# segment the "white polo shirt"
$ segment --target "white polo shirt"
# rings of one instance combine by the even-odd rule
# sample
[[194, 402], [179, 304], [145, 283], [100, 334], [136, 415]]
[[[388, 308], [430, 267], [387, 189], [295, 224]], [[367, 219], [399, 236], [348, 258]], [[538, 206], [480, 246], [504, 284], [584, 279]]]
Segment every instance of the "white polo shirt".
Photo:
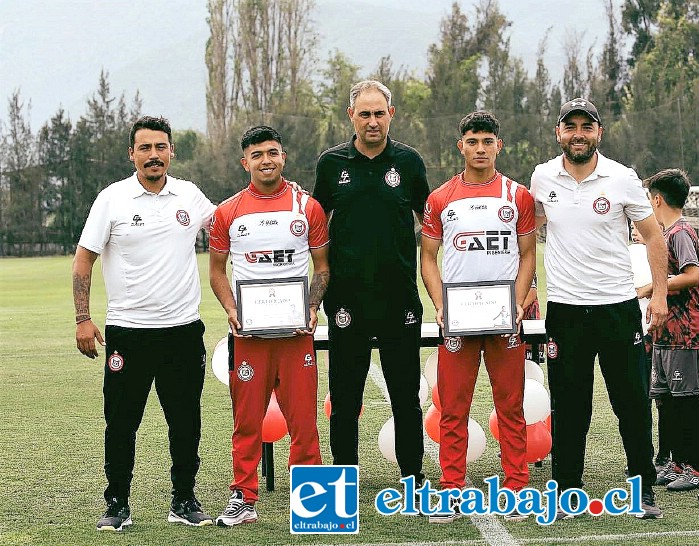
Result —
[[106, 324], [128, 327], [147, 328], [171, 327], [190, 323], [198, 319], [201, 293], [195, 250], [196, 237], [201, 228], [208, 228], [215, 207], [193, 183], [168, 176], [164, 187], [159, 195], [146, 191], [134, 173], [131, 177], [114, 183], [100, 192], [92, 206], [78, 245], [102, 256], [102, 267], [108, 300]]
[[548, 301], [578, 305], [595, 305], [617, 303], [636, 297], [628, 245], [628, 220], [639, 221], [652, 215], [652, 208], [636, 172], [598, 153], [598, 162], [595, 170], [586, 179], [579, 183], [564, 169], [562, 155], [536, 167], [532, 176], [530, 190], [534, 199], [537, 216], [547, 216], [545, 262]]

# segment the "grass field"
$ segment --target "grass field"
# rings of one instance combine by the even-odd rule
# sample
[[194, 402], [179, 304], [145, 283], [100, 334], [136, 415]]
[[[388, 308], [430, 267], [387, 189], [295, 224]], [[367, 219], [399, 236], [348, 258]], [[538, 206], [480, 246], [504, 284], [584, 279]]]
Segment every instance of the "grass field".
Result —
[[[289, 535], [287, 454], [288, 441], [275, 444], [277, 486], [274, 492], [261, 491], [260, 523], [229, 529], [213, 527], [193, 529], [166, 523], [170, 498], [169, 461], [166, 424], [154, 393], [151, 397], [139, 434], [131, 504], [134, 526], [123, 534], [97, 534], [94, 527], [103, 510], [103, 468], [102, 361], [87, 360], [75, 349], [69, 257], [0, 260], [0, 544], [73, 545], [107, 544], [132, 545], [302, 544], [433, 543], [500, 544], [503, 540], [486, 532], [482, 534], [468, 518], [444, 526], [430, 525], [425, 518], [379, 517], [372, 504], [378, 490], [396, 485], [399, 475], [397, 466], [384, 460], [377, 447], [377, 433], [390, 415], [390, 409], [377, 385], [368, 379], [365, 397], [365, 411], [360, 423], [360, 534], [353, 536]], [[586, 543], [605, 544], [699, 544], [699, 507], [695, 492], [671, 494], [658, 487], [658, 500], [666, 515], [662, 521], [641, 521], [628, 516], [583, 517], [542, 528], [532, 521], [501, 523], [508, 543], [538, 544]], [[208, 368], [203, 397], [203, 434], [200, 450], [202, 465], [198, 478], [197, 494], [207, 511], [216, 516], [226, 504], [231, 476], [230, 459], [231, 412], [227, 390]], [[591, 496], [623, 483], [625, 458], [601, 376], [597, 377], [593, 421], [588, 442], [585, 480]], [[207, 326], [206, 342], [209, 352], [226, 333], [225, 317], [208, 286], [205, 256], [200, 256], [203, 291], [201, 314]], [[478, 487], [484, 478], [500, 471], [496, 443], [488, 432], [488, 446], [482, 458], [469, 466], [469, 478]], [[328, 422], [322, 411], [322, 401], [327, 391], [327, 359], [319, 354], [319, 427], [324, 460], [329, 463]], [[485, 370], [481, 370], [472, 415], [486, 429], [492, 402]], [[104, 324], [104, 292], [99, 268], [95, 270], [91, 314], [99, 326]], [[543, 490], [551, 472], [548, 460], [542, 468], [531, 467], [531, 485]], [[439, 478], [438, 464], [426, 454], [424, 471], [433, 482]], [[433, 310], [423, 293], [427, 321], [433, 320]], [[423, 361], [431, 351], [425, 349]]]

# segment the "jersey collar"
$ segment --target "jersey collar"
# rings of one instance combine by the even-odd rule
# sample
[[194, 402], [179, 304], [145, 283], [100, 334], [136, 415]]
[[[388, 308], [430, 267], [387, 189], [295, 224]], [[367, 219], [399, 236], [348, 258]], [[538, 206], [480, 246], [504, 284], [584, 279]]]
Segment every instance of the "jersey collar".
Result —
[[[595, 169], [583, 182], [601, 178], [607, 178], [613, 175], [613, 170], [614, 162], [604, 156], [598, 150], [596, 150], [598, 161]], [[558, 175], [572, 178], [565, 168], [563, 159], [565, 154], [561, 154], [557, 159], [558, 167]]]
[[[386, 146], [380, 154], [374, 158], [383, 157], [393, 158], [395, 154], [395, 147], [390, 137], [391, 136], [387, 136], [387, 141]], [[365, 157], [356, 148], [355, 143], [357, 136], [355, 133], [349, 143], [349, 147], [348, 156], [349, 159], [354, 159], [358, 156]]]
[[[143, 195], [156, 195], [151, 192], [149, 192], [142, 186], [137, 177], [137, 173], [135, 171], [132, 176], [128, 179], [129, 183], [127, 187], [128, 196], [132, 198], [137, 198]], [[177, 195], [177, 179], [176, 179], [166, 174], [166, 182], [162, 190], [158, 195], [165, 195], [170, 194]]]
[[280, 196], [286, 192], [289, 186], [287, 180], [282, 176], [282, 184], [279, 190], [273, 194], [263, 194], [257, 190], [251, 182], [246, 189], [256, 198], [263, 199], [271, 199], [276, 198]]

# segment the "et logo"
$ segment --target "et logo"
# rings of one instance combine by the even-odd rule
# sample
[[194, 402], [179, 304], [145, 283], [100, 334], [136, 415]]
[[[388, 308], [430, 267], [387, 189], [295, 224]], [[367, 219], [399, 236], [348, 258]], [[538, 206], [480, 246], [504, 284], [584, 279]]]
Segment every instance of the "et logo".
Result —
[[317, 466], [307, 465], [297, 465], [290, 468], [290, 534], [359, 534], [359, 487], [358, 466], [340, 465]]

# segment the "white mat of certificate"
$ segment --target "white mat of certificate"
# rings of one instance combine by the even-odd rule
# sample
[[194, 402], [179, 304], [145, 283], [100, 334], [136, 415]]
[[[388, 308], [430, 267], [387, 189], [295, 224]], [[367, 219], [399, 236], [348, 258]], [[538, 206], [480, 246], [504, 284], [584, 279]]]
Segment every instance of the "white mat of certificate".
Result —
[[448, 331], [462, 331], [485, 332], [502, 330], [506, 331], [512, 329], [513, 320], [511, 308], [512, 304], [512, 291], [509, 285], [497, 285], [491, 286], [484, 285], [480, 286], [447, 287], [448, 309]]
[[304, 284], [297, 281], [288, 283], [282, 282], [276, 282], [272, 284], [243, 284], [239, 285], [242, 302], [243, 324], [243, 330], [302, 328], [306, 328], [304, 301]]

